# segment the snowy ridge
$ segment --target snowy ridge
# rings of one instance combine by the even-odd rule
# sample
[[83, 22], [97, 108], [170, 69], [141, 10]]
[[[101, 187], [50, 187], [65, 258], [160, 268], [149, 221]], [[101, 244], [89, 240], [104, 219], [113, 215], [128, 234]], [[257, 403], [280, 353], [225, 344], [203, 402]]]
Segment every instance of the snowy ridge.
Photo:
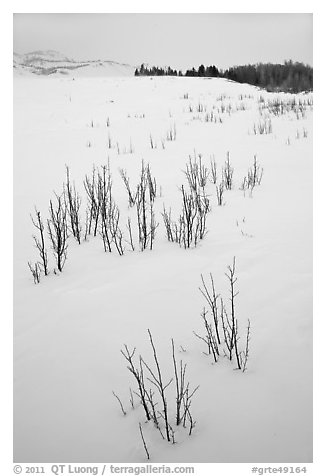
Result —
[[107, 60], [89, 60], [77, 61], [68, 57], [61, 53], [53, 50], [48, 50], [44, 51], [36, 51], [24, 54], [13, 53], [13, 62], [14, 74], [19, 76], [26, 75], [57, 76], [59, 75], [88, 76], [106, 76], [110, 77], [121, 76], [134, 76], [135, 67], [129, 65]]

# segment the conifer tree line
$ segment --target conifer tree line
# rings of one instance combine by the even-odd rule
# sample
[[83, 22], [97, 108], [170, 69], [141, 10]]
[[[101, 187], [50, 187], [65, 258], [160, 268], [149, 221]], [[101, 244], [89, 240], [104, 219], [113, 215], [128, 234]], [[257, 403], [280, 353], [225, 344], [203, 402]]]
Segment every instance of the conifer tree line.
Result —
[[303, 91], [313, 91], [313, 67], [300, 62], [294, 62], [290, 60], [281, 64], [263, 63], [251, 64], [240, 66], [235, 66], [225, 70], [222, 70], [213, 65], [208, 66], [200, 65], [197, 69], [193, 68], [188, 70], [183, 74], [181, 70], [177, 71], [169, 67], [165, 68], [155, 67], [148, 68], [143, 63], [140, 68], [135, 70], [135, 76], [175, 76], [198, 77], [217, 77], [224, 78], [241, 83], [246, 83], [266, 89], [268, 91], [281, 91], [297, 93]]
[[183, 76], [183, 74], [181, 70], [177, 71], [178, 70], [174, 70], [170, 67], [163, 68], [154, 66], [150, 68], [146, 67], [143, 63], [138, 70], [138, 67], [135, 71], [135, 76]]

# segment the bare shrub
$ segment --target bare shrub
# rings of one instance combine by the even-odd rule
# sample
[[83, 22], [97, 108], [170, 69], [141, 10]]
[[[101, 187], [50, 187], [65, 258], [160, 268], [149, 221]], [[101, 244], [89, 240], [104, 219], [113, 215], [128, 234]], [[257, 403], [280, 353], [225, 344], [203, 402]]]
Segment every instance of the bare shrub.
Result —
[[109, 211], [109, 217], [108, 217], [110, 233], [111, 235], [111, 239], [114, 243], [117, 251], [121, 257], [124, 253], [123, 238], [123, 234], [121, 229], [119, 225], [120, 216], [120, 212], [118, 207], [115, 202], [111, 200]]
[[157, 147], [157, 145], [153, 138], [151, 134], [150, 135], [150, 143], [151, 149], [156, 149]]
[[220, 355], [218, 344], [215, 333], [213, 325], [208, 321], [207, 315], [208, 313], [204, 306], [201, 316], [203, 320], [205, 330], [205, 334], [206, 335], [202, 336], [194, 332], [194, 335], [201, 340], [207, 345], [207, 354], [213, 356], [214, 362], [218, 362], [218, 359]]
[[102, 166], [101, 169], [97, 169], [95, 184], [94, 202], [97, 204], [94, 207], [97, 211], [95, 216], [96, 220], [94, 227], [96, 227], [100, 218], [101, 228], [100, 233], [103, 243], [105, 252], [107, 251], [111, 252], [112, 250], [111, 245], [113, 237], [111, 228], [112, 216], [114, 213], [114, 204], [112, 196], [112, 179], [109, 166], [109, 165]]
[[156, 372], [152, 371], [151, 369], [143, 359], [142, 360], [145, 366], [153, 379], [149, 379], [152, 384], [156, 387], [160, 395], [162, 401], [163, 409], [163, 416], [165, 428], [166, 437], [169, 442], [170, 440], [170, 428], [168, 414], [168, 405], [165, 391], [168, 386], [172, 383], [173, 379], [170, 379], [168, 383], [163, 383], [162, 375], [160, 365], [158, 359], [156, 349], [152, 337], [150, 330], [148, 328], [148, 332], [153, 354], [156, 368]]
[[[204, 308], [201, 314], [205, 331], [205, 335], [200, 335], [194, 332], [195, 336], [204, 342], [207, 347], [207, 354], [212, 355], [214, 362], [218, 362], [219, 356], [224, 355], [231, 361], [235, 360], [239, 370], [246, 372], [249, 355], [249, 345], [251, 329], [251, 324], [249, 319], [246, 334], [246, 342], [244, 351], [239, 349], [239, 343], [240, 337], [238, 320], [236, 316], [235, 305], [235, 300], [239, 292], [235, 288], [237, 282], [236, 271], [236, 262], [234, 257], [232, 266], [228, 266], [226, 276], [229, 282], [230, 304], [228, 312], [223, 300], [216, 292], [213, 278], [210, 273], [211, 288], [210, 291], [201, 275], [203, 288], [199, 288], [202, 294], [209, 306], [211, 319], [208, 318], [208, 311]], [[220, 307], [218, 310], [218, 298]], [[223, 342], [221, 337], [223, 335]]]
[[93, 165], [92, 176], [85, 176], [84, 185], [88, 200], [87, 204], [88, 214], [87, 212], [86, 232], [86, 236], [91, 234], [93, 225], [93, 233], [95, 237], [97, 233], [101, 209], [99, 200], [98, 189], [98, 183], [97, 179], [98, 173]]
[[230, 332], [229, 351], [229, 357], [232, 361], [233, 350], [237, 361], [238, 368], [241, 369], [240, 356], [239, 358], [238, 342], [239, 338], [238, 331], [238, 321], [235, 315], [235, 299], [238, 294], [235, 290], [235, 285], [238, 279], [235, 275], [235, 257], [234, 257], [232, 266], [228, 266], [228, 271], [225, 275], [229, 281], [230, 293], [230, 319], [231, 323], [230, 326], [231, 334]]
[[225, 162], [224, 166], [222, 170], [222, 174], [224, 186], [226, 190], [231, 190], [233, 186], [233, 178], [234, 168], [231, 166], [230, 161], [230, 154], [231, 153], [227, 152], [227, 158]]
[[265, 119], [259, 122], [258, 124], [254, 124], [253, 129], [254, 134], [256, 135], [271, 134], [272, 132], [272, 122], [270, 118], [265, 118]]
[[129, 206], [132, 207], [135, 205], [137, 192], [132, 193], [130, 185], [130, 180], [125, 169], [119, 169], [120, 174], [126, 188], [128, 195]]
[[240, 358], [242, 371], [245, 372], [247, 369], [247, 364], [249, 356], [249, 345], [251, 330], [251, 323], [249, 318], [248, 320], [247, 330], [246, 339], [246, 345], [245, 350], [240, 352]]
[[123, 234], [119, 224], [120, 218], [120, 211], [112, 196], [112, 178], [109, 166], [109, 164], [101, 167], [101, 171], [98, 171], [97, 176], [97, 202], [100, 210], [101, 224], [101, 235], [105, 251], [112, 252], [112, 243], [114, 244], [117, 251], [120, 256], [124, 255]]
[[145, 166], [143, 161], [142, 164], [140, 181], [137, 187], [136, 202], [138, 229], [138, 239], [141, 251], [143, 251], [147, 248], [152, 250], [155, 236], [158, 225], [155, 218], [154, 205], [154, 201], [156, 197], [156, 181], [153, 177], [149, 165]]
[[127, 346], [128, 345], [124, 345], [124, 350], [120, 351], [128, 363], [127, 369], [131, 372], [137, 382], [138, 392], [140, 392], [135, 394], [140, 398], [141, 404], [144, 410], [147, 421], [151, 420], [151, 417], [146, 396], [146, 390], [144, 380], [144, 376], [141, 357], [139, 359], [140, 366], [138, 369], [135, 365], [133, 359], [135, 354], [136, 348], [134, 348], [131, 352]]
[[252, 166], [248, 171], [246, 176], [245, 176], [241, 185], [240, 189], [244, 191], [244, 192], [249, 189], [252, 194], [253, 189], [257, 186], [261, 184], [261, 182], [263, 174], [263, 168], [258, 164], [256, 154], [254, 157], [254, 162]]
[[168, 214], [164, 206], [162, 215], [166, 231], [166, 233], [168, 240], [172, 242], [175, 241], [173, 231], [173, 224], [171, 216], [171, 207]]
[[70, 179], [70, 173], [69, 168], [66, 164], [66, 182], [64, 186], [64, 196], [66, 204], [66, 208], [68, 213], [69, 219], [69, 229], [72, 234], [75, 238], [80, 245], [81, 243], [81, 237], [82, 231], [80, 215], [81, 197], [76, 191], [75, 184], [71, 184]]
[[223, 200], [224, 190], [224, 183], [223, 181], [218, 185], [216, 187], [217, 202], [218, 206], [222, 206], [224, 204]]
[[129, 237], [129, 242], [127, 241], [130, 245], [133, 251], [135, 250], [135, 246], [134, 246], [132, 230], [131, 221], [130, 217], [128, 217], [127, 226], [128, 233]]
[[195, 394], [199, 387], [198, 385], [193, 391], [190, 391], [189, 386], [189, 382], [186, 383], [186, 372], [187, 364], [183, 364], [181, 359], [178, 367], [175, 355], [175, 350], [174, 341], [175, 340], [171, 339], [172, 345], [172, 353], [174, 369], [175, 380], [176, 394], [176, 425], [178, 426], [182, 423], [185, 428], [187, 419], [190, 425], [189, 432], [189, 437], [196, 423], [193, 419], [190, 409], [193, 395]]
[[189, 154], [189, 160], [186, 166], [185, 174], [190, 188], [194, 193], [198, 194], [200, 188], [204, 188], [206, 186], [209, 175], [209, 170], [205, 165], [202, 160], [202, 155], [198, 153], [198, 161], [196, 153], [194, 153], [194, 159]]
[[[48, 254], [45, 246], [44, 225], [42, 220], [40, 211], [35, 208], [35, 213], [36, 217], [35, 220], [31, 214], [31, 219], [34, 226], [38, 231], [39, 237], [33, 235], [33, 238], [41, 259], [41, 263], [35, 263], [34, 268], [35, 276], [38, 280], [39, 271], [43, 270], [45, 276], [49, 275], [48, 266]], [[30, 270], [31, 268], [29, 264]], [[34, 273], [33, 276], [34, 278]], [[34, 279], [35, 282], [35, 277]]]
[[175, 141], [177, 136], [176, 128], [176, 124], [174, 122], [173, 126], [172, 124], [166, 134], [166, 140], [169, 141]]
[[202, 189], [202, 193], [201, 195], [199, 189], [187, 191], [182, 184], [181, 190], [182, 198], [182, 209], [177, 222], [173, 221], [171, 217], [171, 210], [167, 214], [165, 207], [162, 215], [168, 240], [172, 242], [175, 242], [186, 249], [192, 246], [197, 246], [199, 240], [202, 240], [205, 236], [207, 232], [207, 215], [210, 210], [210, 205], [209, 200], [205, 193], [205, 188]]
[[36, 262], [33, 266], [31, 262], [28, 262], [28, 266], [32, 274], [34, 282], [34, 284], [36, 284], [40, 283], [40, 279], [41, 273], [40, 263]]
[[[162, 438], [174, 444], [176, 442], [175, 437], [175, 428], [170, 419], [170, 405], [167, 398], [167, 388], [175, 381], [175, 425], [187, 428], [190, 436], [196, 423], [192, 415], [191, 405], [193, 397], [200, 386], [190, 389], [190, 384], [186, 379], [186, 373], [187, 365], [181, 361], [177, 361], [175, 350], [174, 340], [171, 338], [173, 367], [175, 379], [171, 378], [167, 381], [164, 380], [163, 375], [156, 348], [149, 328], [148, 332], [154, 363], [153, 369], [139, 354], [139, 366], [134, 365], [135, 347], [131, 352], [126, 345], [121, 352], [128, 364], [127, 367], [137, 382], [138, 391], [133, 393], [140, 398], [139, 399], [144, 410], [147, 421], [152, 421], [156, 429], [158, 429]], [[156, 391], [160, 401], [155, 400]]]
[[214, 185], [216, 185], [217, 181], [217, 166], [214, 154], [213, 157], [210, 158], [210, 174], [211, 180]]
[[56, 202], [54, 205], [51, 199], [50, 204], [49, 210], [50, 214], [50, 219], [47, 220], [48, 230], [49, 237], [52, 244], [53, 253], [56, 261], [57, 268], [61, 273], [64, 266], [67, 258], [68, 238], [67, 215], [64, 199], [63, 197], [55, 194], [56, 198]]
[[221, 342], [218, 327], [218, 317], [219, 315], [217, 305], [217, 301], [220, 295], [216, 293], [215, 285], [212, 274], [210, 273], [210, 290], [204, 279], [203, 275], [201, 275], [201, 279], [203, 287], [199, 287], [199, 290], [205, 299], [209, 306], [210, 311], [213, 318], [214, 325], [217, 341], [220, 346]]

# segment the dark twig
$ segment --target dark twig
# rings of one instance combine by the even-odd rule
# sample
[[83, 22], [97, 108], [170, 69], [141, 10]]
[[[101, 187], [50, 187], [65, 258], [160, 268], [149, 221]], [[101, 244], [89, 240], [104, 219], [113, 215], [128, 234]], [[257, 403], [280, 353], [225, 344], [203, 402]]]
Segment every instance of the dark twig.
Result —
[[122, 403], [119, 397], [118, 398], [118, 394], [117, 396], [113, 390], [112, 393], [118, 401], [120, 405], [121, 409], [122, 412], [124, 416], [126, 415], [126, 411], [125, 411]]
[[150, 457], [147, 447], [143, 434], [141, 423], [139, 421], [139, 428], [143, 444], [147, 457], [147, 458], [149, 461]]

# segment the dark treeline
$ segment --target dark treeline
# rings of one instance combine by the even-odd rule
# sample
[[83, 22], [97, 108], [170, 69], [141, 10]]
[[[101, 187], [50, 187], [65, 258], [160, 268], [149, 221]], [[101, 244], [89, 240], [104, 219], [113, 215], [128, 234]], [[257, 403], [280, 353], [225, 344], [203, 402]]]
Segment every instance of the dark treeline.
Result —
[[173, 70], [173, 69], [169, 67], [166, 68], [156, 67], [147, 68], [143, 63], [140, 68], [135, 70], [135, 76], [183, 76], [182, 71]]
[[200, 65], [197, 70], [194, 68], [187, 70], [184, 75], [181, 71], [174, 70], [169, 67], [164, 69], [157, 67], [148, 68], [143, 65], [135, 73], [136, 76], [156, 76], [158, 75], [196, 77], [217, 77], [224, 78], [241, 83], [246, 83], [263, 88], [269, 91], [283, 91], [296, 93], [302, 91], [311, 91], [313, 88], [313, 68], [308, 65], [291, 61], [286, 61], [282, 64], [262, 63], [232, 67], [223, 71], [212, 65], [207, 67]]
[[198, 69], [192, 68], [191, 70], [187, 70], [184, 76], [189, 77], [225, 77], [223, 76], [223, 72], [221, 69], [221, 71], [215, 66], [211, 66], [205, 67], [204, 65], [200, 65]]
[[297, 62], [287, 61], [282, 64], [273, 64], [269, 63], [265, 64], [260, 63], [255, 65], [239, 66], [228, 69], [224, 72], [226, 78], [242, 83], [247, 83], [267, 89], [269, 91], [273, 91], [278, 90], [296, 93], [302, 91], [309, 91], [313, 89], [313, 70], [310, 66]]

